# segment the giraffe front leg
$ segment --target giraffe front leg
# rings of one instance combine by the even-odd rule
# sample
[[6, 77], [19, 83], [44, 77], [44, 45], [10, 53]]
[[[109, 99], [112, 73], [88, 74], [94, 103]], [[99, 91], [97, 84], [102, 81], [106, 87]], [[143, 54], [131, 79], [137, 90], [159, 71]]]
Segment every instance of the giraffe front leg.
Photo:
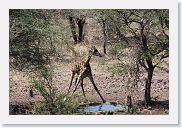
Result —
[[81, 81], [81, 78], [77, 78], [79, 79], [75, 81], [77, 81], [75, 85], [75, 89], [74, 89], [72, 94], [74, 94], [74, 93], [77, 89]]
[[86, 97], [83, 85], [83, 79], [81, 82], [81, 86], [83, 94], [86, 100]]
[[75, 75], [74, 71], [73, 73], [72, 71], [72, 75], [70, 84], [67, 94], [69, 94], [71, 86], [72, 86], [73, 79]]
[[75, 92], [79, 84], [79, 82], [80, 84], [83, 79], [84, 74], [85, 70], [81, 72], [78, 78], [78, 80], [76, 80], [75, 87], [75, 88], [72, 94]]

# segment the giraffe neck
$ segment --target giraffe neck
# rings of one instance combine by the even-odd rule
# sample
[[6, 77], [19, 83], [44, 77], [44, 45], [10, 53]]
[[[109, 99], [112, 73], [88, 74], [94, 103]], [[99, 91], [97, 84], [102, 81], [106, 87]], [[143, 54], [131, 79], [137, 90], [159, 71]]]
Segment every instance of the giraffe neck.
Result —
[[88, 58], [85, 63], [85, 66], [88, 66], [90, 61], [92, 57], [92, 54], [89, 54]]

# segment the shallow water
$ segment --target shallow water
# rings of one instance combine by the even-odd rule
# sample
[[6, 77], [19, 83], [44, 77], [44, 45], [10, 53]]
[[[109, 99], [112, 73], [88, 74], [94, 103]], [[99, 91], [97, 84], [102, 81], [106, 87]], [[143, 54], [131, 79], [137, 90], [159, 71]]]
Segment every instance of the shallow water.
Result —
[[101, 105], [97, 105], [85, 107], [84, 112], [91, 112], [104, 111], [113, 111], [117, 110], [122, 106], [120, 105], [107, 104], [103, 104]]

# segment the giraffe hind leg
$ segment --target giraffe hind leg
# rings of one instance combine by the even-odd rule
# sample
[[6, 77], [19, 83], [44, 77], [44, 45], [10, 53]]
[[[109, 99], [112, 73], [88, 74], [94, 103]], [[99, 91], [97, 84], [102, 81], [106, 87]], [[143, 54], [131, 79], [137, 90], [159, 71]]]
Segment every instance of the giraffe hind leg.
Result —
[[94, 87], [94, 88], [99, 95], [102, 100], [103, 104], [104, 103], [106, 102], [100, 93], [96, 85], [95, 84], [94, 80], [93, 79], [92, 75], [90, 75], [89, 78], [92, 83]]

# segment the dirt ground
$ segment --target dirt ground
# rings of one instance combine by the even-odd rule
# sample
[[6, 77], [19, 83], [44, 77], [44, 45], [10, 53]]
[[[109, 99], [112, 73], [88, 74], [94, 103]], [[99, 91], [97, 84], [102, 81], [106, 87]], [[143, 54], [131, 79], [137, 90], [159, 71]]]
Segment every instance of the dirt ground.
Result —
[[[135, 92], [133, 92], [127, 89], [126, 82], [121, 79], [122, 76], [113, 75], [112, 73], [107, 70], [107, 66], [109, 66], [109, 64], [105, 65], [100, 63], [103, 63], [99, 61], [98, 62], [98, 58], [94, 58], [91, 62], [92, 72], [94, 79], [95, 83], [104, 99], [108, 102], [114, 102], [122, 104], [125, 104], [127, 95], [132, 95], [132, 101], [135, 103], [139, 101], [143, 101], [144, 97], [144, 90], [145, 92], [144, 86], [145, 82], [143, 77], [143, 84], [142, 82], [136, 87]], [[159, 70], [157, 67], [154, 71], [154, 73], [152, 82], [151, 93], [152, 98], [154, 101], [158, 101], [158, 107], [157, 105], [152, 108], [142, 108], [139, 110], [146, 114], [168, 114], [169, 94], [169, 84], [168, 73], [165, 71]], [[31, 75], [26, 72], [14, 71], [10, 71], [10, 104], [17, 104], [33, 102], [42, 100], [42, 98], [39, 94], [34, 97], [30, 97], [29, 92], [29, 91], [31, 84], [30, 78], [27, 76]], [[60, 93], [66, 93], [68, 89], [71, 77], [71, 73], [70, 66], [71, 65], [66, 62], [55, 61], [53, 65], [54, 69], [53, 77], [54, 83], [58, 89]], [[88, 78], [84, 78], [84, 87], [87, 99], [90, 101], [95, 102], [101, 102], [101, 100], [98, 94], [97, 94]], [[83, 97], [81, 88], [78, 88], [75, 93]], [[74, 87], [74, 82], [71, 89], [72, 91]]]

